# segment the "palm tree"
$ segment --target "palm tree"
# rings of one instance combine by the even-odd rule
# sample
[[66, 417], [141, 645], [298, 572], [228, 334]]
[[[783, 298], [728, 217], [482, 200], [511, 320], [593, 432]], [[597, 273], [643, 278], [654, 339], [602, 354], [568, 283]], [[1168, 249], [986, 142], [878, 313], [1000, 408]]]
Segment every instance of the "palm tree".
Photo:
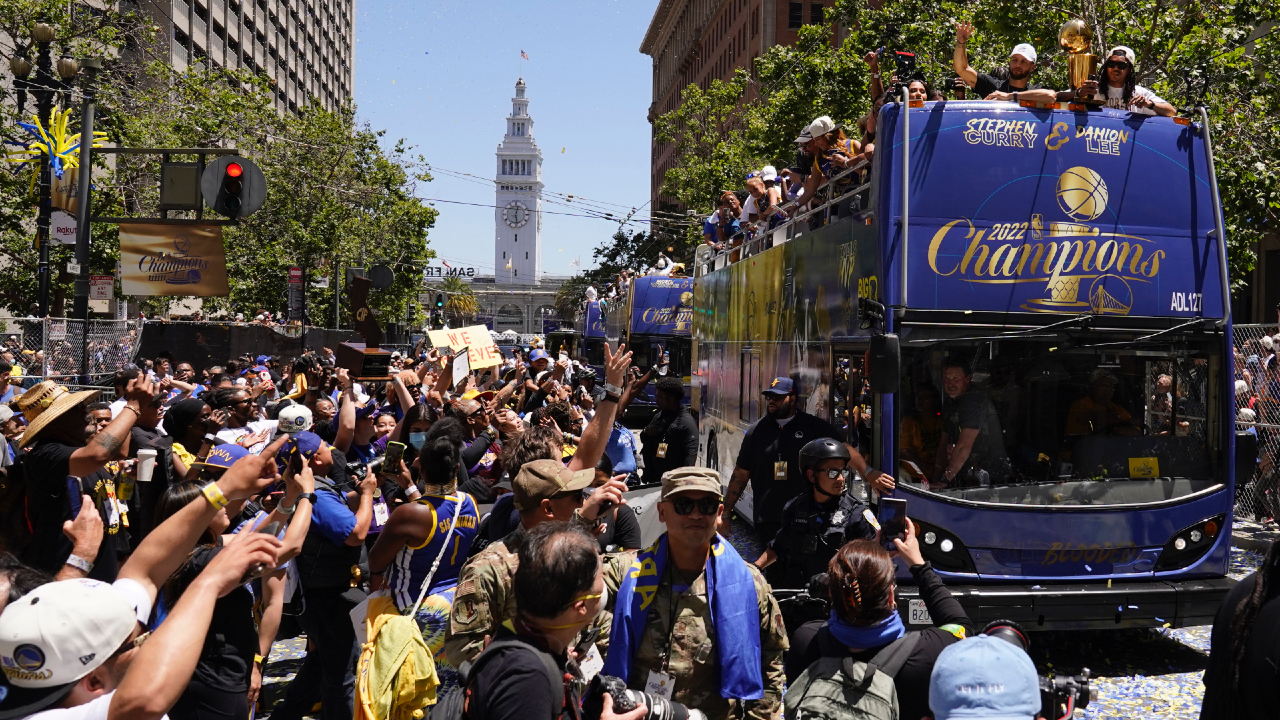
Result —
[[437, 290], [447, 293], [448, 297], [445, 306], [445, 311], [451, 323], [470, 322], [478, 313], [480, 308], [475, 295], [469, 284], [456, 277], [445, 277], [439, 284]]

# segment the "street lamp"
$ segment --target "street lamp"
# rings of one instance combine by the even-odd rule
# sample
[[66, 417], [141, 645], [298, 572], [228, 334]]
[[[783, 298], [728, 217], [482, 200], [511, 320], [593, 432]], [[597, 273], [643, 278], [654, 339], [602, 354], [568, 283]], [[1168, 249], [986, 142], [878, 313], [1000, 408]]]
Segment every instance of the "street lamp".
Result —
[[[29, 79], [33, 68], [32, 63], [18, 52], [11, 60], [10, 66], [18, 96], [18, 113], [23, 114], [28, 91], [35, 97], [39, 124], [47, 133], [50, 129], [52, 111], [58, 95], [70, 90], [70, 83], [79, 72], [79, 62], [68, 56], [60, 57], [55, 66], [50, 53], [50, 46], [56, 38], [56, 27], [40, 20], [31, 27], [31, 37], [37, 48], [34, 79]], [[39, 314], [42, 318], [49, 314], [50, 278], [49, 258], [52, 184], [52, 159], [47, 152], [39, 155], [40, 198], [37, 225], [37, 240], [39, 256]]]

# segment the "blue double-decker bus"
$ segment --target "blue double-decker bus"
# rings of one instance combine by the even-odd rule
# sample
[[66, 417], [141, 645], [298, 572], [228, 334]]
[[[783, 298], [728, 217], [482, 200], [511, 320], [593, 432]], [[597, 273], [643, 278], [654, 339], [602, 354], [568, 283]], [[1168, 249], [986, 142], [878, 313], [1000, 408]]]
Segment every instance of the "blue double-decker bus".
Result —
[[[633, 278], [627, 286], [625, 295], [605, 303], [605, 336], [615, 346], [622, 341], [633, 354], [633, 362], [644, 370], [666, 361], [665, 373], [682, 379], [688, 389], [690, 377], [692, 317], [694, 279], [686, 277], [645, 276]], [[647, 418], [656, 410], [654, 383], [650, 383], [645, 389], [627, 408], [628, 417]]]
[[[1036, 630], [1209, 624], [1226, 590], [1235, 467], [1253, 468], [1253, 458], [1237, 458], [1230, 312], [1222, 222], [1208, 129], [1200, 122], [1065, 105], [1047, 108], [985, 101], [887, 104], [880, 115], [875, 158], [859, 181], [833, 183], [823, 204], [735, 250], [700, 262], [695, 289], [693, 379], [705, 464], [719, 468], [728, 483], [746, 428], [766, 413], [760, 390], [775, 376], [790, 376], [798, 384], [801, 409], [831, 421], [876, 466], [892, 473], [920, 534], [922, 550], [977, 623], [1010, 618]], [[900, 567], [898, 602], [909, 625], [930, 622], [904, 567]], [[755, 479], [736, 509], [750, 521], [761, 494], [776, 502], [768, 479]]]

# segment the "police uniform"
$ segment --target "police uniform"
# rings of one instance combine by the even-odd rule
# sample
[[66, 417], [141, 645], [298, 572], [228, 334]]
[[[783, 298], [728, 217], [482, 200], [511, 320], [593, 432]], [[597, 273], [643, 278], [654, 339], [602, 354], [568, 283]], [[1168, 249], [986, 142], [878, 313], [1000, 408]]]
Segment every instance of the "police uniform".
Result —
[[782, 509], [791, 498], [808, 492], [811, 486], [800, 469], [798, 460], [800, 449], [812, 440], [823, 438], [840, 439], [840, 433], [827, 421], [798, 410], [792, 417], [780, 423], [772, 417], [761, 418], [746, 431], [735, 465], [749, 471], [753, 498], [753, 524], [764, 540], [775, 536], [782, 520]]
[[791, 589], [805, 588], [813, 576], [827, 571], [828, 563], [838, 549], [851, 540], [875, 538], [875, 530], [864, 516], [867, 506], [845, 494], [821, 504], [814, 500], [811, 492], [789, 500], [782, 512], [782, 525], [776, 536], [767, 545], [779, 555], [774, 566], [779, 570], [769, 575], [775, 586]]

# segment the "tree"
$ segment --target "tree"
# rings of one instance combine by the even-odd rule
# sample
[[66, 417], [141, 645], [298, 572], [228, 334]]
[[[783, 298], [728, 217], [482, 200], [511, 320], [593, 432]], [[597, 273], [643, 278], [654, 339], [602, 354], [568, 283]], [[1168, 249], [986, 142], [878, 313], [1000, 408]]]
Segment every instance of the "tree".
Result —
[[470, 323], [480, 311], [479, 304], [473, 291], [469, 284], [456, 277], [445, 277], [434, 290], [447, 293], [448, 297], [445, 306], [445, 311], [450, 321], [455, 324]]
[[[712, 81], [707, 91], [692, 85], [683, 91], [681, 105], [655, 122], [655, 140], [676, 143], [676, 158], [663, 180], [663, 193], [706, 215], [722, 190], [740, 190], [745, 171], [768, 164], [789, 165], [795, 150], [793, 139], [813, 117], [825, 114], [850, 125], [870, 108], [869, 71], [861, 58], [869, 49], [914, 51], [925, 78], [938, 85], [952, 78], [951, 59], [957, 22], [973, 22], [978, 30], [968, 44], [970, 65], [988, 72], [1003, 65], [1011, 47], [1030, 41], [1040, 53], [1034, 83], [1065, 89], [1066, 62], [1056, 48], [1058, 27], [1077, 10], [1095, 30], [1093, 53], [1103, 55], [1114, 45], [1128, 45], [1137, 52], [1137, 80], [1196, 120], [1198, 104], [1208, 107], [1227, 228], [1230, 263], [1237, 287], [1253, 266], [1256, 243], [1268, 232], [1275, 232], [1280, 211], [1280, 47], [1270, 25], [1280, 20], [1280, 5], [1252, 0], [1225, 5], [1196, 0], [1086, 0], [1078, 9], [1062, 8], [1048, 0], [903, 0], [888, 3], [839, 0], [829, 15], [832, 25], [803, 27], [796, 45], [773, 47], [754, 62], [754, 75], [739, 70], [731, 82]], [[835, 26], [847, 29], [843, 42], [833, 42]]]
[[587, 275], [575, 275], [561, 285], [557, 291], [553, 303], [558, 315], [561, 320], [570, 321], [576, 321], [585, 298], [585, 291], [592, 283], [591, 277]]

